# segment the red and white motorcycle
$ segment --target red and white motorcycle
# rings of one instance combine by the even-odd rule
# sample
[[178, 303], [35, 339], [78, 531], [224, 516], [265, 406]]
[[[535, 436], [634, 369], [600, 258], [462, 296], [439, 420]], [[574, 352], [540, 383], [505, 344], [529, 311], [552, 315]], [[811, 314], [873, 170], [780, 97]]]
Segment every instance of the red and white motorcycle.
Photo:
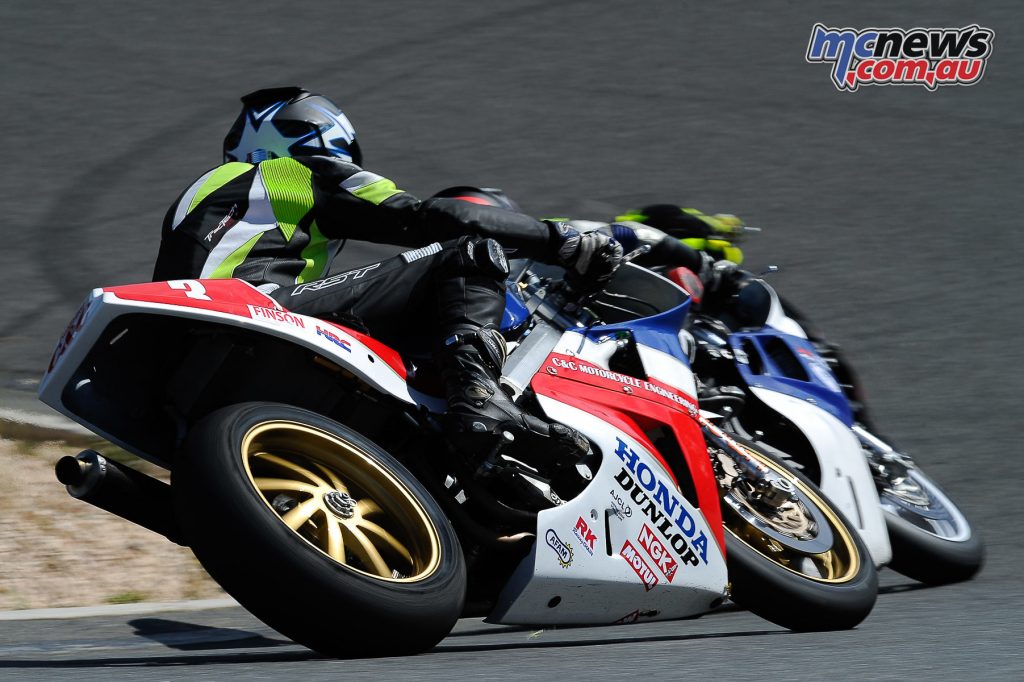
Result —
[[728, 597], [771, 621], [796, 630], [852, 628], [871, 611], [878, 579], [869, 552], [840, 513], [811, 482], [750, 442], [738, 441], [709, 424], [700, 411], [681, 330], [689, 299], [681, 288], [648, 270], [624, 265], [604, 293], [582, 306], [560, 280], [562, 272], [524, 262], [512, 292], [522, 314], [508, 333], [512, 347], [503, 382], [521, 406], [578, 429], [591, 440], [594, 453], [579, 465], [551, 474], [516, 459], [515, 442], [468, 460], [447, 447], [437, 421], [445, 405], [429, 361], [407, 357], [352, 329], [290, 312], [251, 286], [238, 280], [184, 280], [95, 289], [61, 336], [41, 386], [39, 398], [104, 438], [171, 472], [169, 485], [89, 451], [59, 461], [56, 474], [72, 494], [191, 547], [208, 572], [249, 611], [283, 634], [319, 652], [342, 656], [411, 653], [428, 649], [447, 634], [461, 615], [486, 615], [491, 622], [513, 624], [607, 624], [686, 617], [712, 610]]

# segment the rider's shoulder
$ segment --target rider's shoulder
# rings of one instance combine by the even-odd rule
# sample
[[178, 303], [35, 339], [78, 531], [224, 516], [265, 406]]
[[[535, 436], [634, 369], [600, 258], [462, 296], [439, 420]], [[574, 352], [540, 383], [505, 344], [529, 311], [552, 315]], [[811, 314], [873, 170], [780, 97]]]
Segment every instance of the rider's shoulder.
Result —
[[230, 182], [237, 179], [256, 168], [253, 164], [242, 162], [227, 162], [209, 169], [194, 179], [184, 191], [183, 195], [191, 195], [199, 191], [208, 194], [224, 186]]
[[286, 161], [306, 167], [314, 174], [329, 177], [343, 179], [363, 171], [361, 167], [349, 161], [339, 158], [320, 155], [298, 156], [285, 159], [277, 159], [273, 161]]

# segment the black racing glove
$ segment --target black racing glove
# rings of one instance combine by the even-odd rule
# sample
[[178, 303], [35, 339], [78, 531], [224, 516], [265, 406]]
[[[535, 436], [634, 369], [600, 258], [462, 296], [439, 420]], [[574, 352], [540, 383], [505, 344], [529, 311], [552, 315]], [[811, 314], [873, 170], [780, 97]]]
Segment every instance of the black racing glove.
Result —
[[705, 252], [701, 252], [704, 262], [701, 270], [698, 274], [708, 294], [719, 293], [725, 297], [736, 292], [740, 282], [744, 278], [745, 274], [736, 263], [726, 260], [717, 261]]
[[623, 221], [609, 224], [607, 229], [623, 246], [627, 254], [632, 251], [645, 245], [651, 249], [646, 253], [638, 256], [633, 262], [644, 267], [685, 267], [704, 278], [702, 271], [710, 267], [700, 251], [693, 249], [686, 244], [658, 229], [636, 222]]
[[705, 287], [705, 290], [710, 292], [715, 290], [720, 282], [721, 278], [715, 267], [716, 263], [715, 259], [704, 251], [697, 252], [701, 259], [701, 264], [700, 269], [696, 273]]
[[582, 294], [598, 292], [612, 276], [621, 264], [623, 256], [623, 248], [616, 239], [597, 231], [581, 233], [564, 223], [551, 221], [553, 240], [557, 254], [556, 262], [568, 270], [567, 281]]

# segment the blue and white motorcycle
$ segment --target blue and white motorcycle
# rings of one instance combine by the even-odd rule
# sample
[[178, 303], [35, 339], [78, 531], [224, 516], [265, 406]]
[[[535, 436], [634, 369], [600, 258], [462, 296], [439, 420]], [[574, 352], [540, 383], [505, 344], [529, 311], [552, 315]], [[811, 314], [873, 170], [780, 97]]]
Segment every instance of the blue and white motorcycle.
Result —
[[700, 407], [714, 413], [726, 429], [758, 443], [772, 447], [792, 465], [813, 480], [858, 529], [877, 566], [887, 565], [910, 578], [933, 585], [968, 580], [981, 568], [984, 552], [981, 540], [957, 505], [905, 452], [880, 435], [869, 418], [856, 377], [845, 357], [763, 279], [744, 273], [736, 277], [735, 288], [709, 296], [700, 313], [691, 317], [688, 329], [695, 341], [694, 371], [703, 383]]

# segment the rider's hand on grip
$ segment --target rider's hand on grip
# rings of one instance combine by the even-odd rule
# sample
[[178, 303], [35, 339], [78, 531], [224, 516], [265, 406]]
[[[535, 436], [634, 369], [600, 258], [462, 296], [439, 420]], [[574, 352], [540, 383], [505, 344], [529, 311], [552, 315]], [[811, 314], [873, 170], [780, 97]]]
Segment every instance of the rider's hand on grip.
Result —
[[[701, 254], [706, 260], [699, 277], [705, 285], [705, 289], [709, 294], [719, 292], [727, 295], [733, 293], [738, 283], [743, 277], [744, 273], [736, 263], [726, 260], [715, 261], [705, 254]], [[707, 263], [707, 259], [711, 259], [711, 263]]]
[[596, 231], [581, 234], [563, 223], [551, 222], [557, 248], [557, 263], [568, 270], [567, 279], [578, 292], [585, 294], [599, 291], [621, 265], [623, 256], [622, 246], [614, 238]]

